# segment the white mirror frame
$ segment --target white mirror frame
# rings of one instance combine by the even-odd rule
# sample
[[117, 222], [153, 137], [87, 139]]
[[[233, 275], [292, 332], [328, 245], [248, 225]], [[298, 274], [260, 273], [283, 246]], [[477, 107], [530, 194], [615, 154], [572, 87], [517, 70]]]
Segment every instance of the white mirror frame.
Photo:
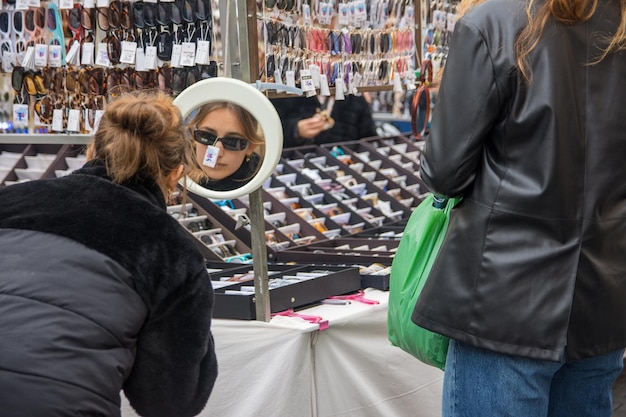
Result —
[[218, 191], [205, 188], [190, 179], [181, 179], [181, 185], [185, 186], [189, 191], [204, 197], [216, 200], [237, 198], [248, 194], [257, 189], [271, 176], [281, 157], [283, 142], [283, 135], [280, 117], [271, 102], [257, 89], [247, 83], [236, 79], [223, 77], [217, 77], [199, 81], [184, 90], [175, 98], [174, 103], [181, 111], [183, 118], [187, 118], [194, 110], [207, 103], [224, 101], [233, 103], [240, 106], [249, 112], [259, 122], [265, 141], [265, 154], [259, 170], [249, 182], [236, 189], [228, 191]]

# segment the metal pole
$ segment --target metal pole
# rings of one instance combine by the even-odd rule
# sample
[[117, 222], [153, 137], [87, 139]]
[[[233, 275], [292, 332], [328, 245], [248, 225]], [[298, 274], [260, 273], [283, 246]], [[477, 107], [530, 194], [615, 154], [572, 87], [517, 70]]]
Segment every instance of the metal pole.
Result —
[[[250, 53], [256, 53], [256, 44], [251, 49], [250, 33], [256, 40], [256, 25], [252, 26], [256, 18], [255, 14], [248, 14], [248, 9], [255, 11], [247, 3], [252, 4], [254, 8], [256, 3], [244, 0], [229, 0], [225, 2], [220, 1], [220, 25], [224, 29], [222, 37], [224, 44], [224, 66], [225, 76], [248, 82], [252, 82], [251, 76]], [[267, 251], [265, 239], [265, 233], [263, 209], [262, 192], [260, 188], [250, 193], [249, 197], [250, 219], [255, 291], [256, 320], [268, 322], [271, 317], [270, 301], [268, 284]], [[257, 63], [257, 58], [251, 60]]]
[[262, 193], [260, 188], [249, 194], [252, 247], [255, 291], [256, 309], [256, 320], [268, 322], [271, 318], [270, 305], [270, 297], [268, 283], [267, 252], [265, 238]]

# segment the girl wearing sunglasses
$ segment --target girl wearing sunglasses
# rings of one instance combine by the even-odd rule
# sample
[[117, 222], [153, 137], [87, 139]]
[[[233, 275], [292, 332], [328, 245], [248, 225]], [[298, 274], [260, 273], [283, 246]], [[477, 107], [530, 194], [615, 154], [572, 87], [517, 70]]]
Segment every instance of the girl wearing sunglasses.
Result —
[[239, 106], [229, 102], [212, 102], [204, 105], [196, 112], [188, 126], [190, 132], [196, 143], [196, 154], [198, 162], [202, 165], [206, 177], [198, 181], [203, 187], [218, 191], [229, 191], [239, 188], [253, 178], [259, 168], [264, 154], [265, 144], [264, 138], [258, 122], [249, 112]]

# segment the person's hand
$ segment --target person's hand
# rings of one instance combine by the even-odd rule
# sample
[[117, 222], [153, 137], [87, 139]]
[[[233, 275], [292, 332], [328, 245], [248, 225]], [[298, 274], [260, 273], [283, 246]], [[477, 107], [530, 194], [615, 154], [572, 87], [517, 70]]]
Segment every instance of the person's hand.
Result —
[[317, 136], [324, 128], [325, 122], [322, 117], [318, 115], [314, 115], [313, 117], [299, 120], [297, 127], [298, 131], [298, 135], [303, 138], [311, 139]]

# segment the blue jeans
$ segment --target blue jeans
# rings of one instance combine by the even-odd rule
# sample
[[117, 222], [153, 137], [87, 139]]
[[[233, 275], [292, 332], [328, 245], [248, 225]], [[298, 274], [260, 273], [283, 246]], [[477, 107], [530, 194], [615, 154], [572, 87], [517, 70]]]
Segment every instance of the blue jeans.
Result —
[[496, 353], [451, 340], [448, 353], [444, 378], [442, 416], [450, 417], [612, 417], [612, 386], [622, 370], [624, 349], [600, 356], [569, 363], [532, 359]]

